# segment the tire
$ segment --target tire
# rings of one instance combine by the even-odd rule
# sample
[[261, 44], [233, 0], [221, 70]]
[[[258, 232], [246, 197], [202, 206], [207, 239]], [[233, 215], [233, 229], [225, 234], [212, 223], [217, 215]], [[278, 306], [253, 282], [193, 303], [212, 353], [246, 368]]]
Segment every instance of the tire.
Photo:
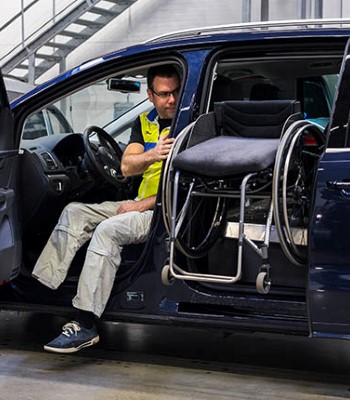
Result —
[[[273, 197], [274, 215], [275, 223], [282, 249], [289, 260], [294, 264], [298, 266], [304, 266], [307, 261], [307, 236], [310, 214], [314, 180], [320, 155], [324, 145], [324, 137], [322, 132], [313, 124], [307, 121], [298, 121], [291, 125], [282, 138], [276, 155], [276, 159], [273, 176]], [[313, 138], [315, 143], [312, 147], [305, 145], [305, 139], [306, 135]], [[294, 234], [298, 231], [298, 235]]]
[[271, 285], [271, 281], [268, 279], [268, 275], [266, 271], [260, 271], [258, 275], [256, 281], [256, 286], [257, 292], [261, 294], [265, 294], [269, 293]]

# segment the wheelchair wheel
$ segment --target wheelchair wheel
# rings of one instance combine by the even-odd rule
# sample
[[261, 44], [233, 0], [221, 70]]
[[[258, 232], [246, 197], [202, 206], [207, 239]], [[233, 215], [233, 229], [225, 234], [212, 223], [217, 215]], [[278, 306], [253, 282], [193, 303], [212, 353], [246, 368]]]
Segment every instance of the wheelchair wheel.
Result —
[[[212, 197], [192, 196], [190, 193], [203, 190], [203, 185], [199, 178], [183, 178], [179, 183], [177, 200], [178, 208], [176, 221], [178, 226], [175, 242], [177, 249], [181, 251], [184, 255], [190, 258], [200, 258], [206, 255], [218, 237], [223, 224], [222, 223], [225, 207], [225, 200], [222, 198]], [[185, 148], [187, 139], [192, 127], [192, 123], [181, 132], [174, 143], [172, 151], [169, 155], [165, 165], [163, 177], [162, 206], [164, 223], [169, 235], [171, 230], [172, 212], [173, 188], [174, 172], [172, 168], [172, 161], [177, 154]]]
[[273, 176], [273, 196], [274, 216], [276, 228], [279, 236], [281, 246], [285, 254], [292, 263], [299, 266], [305, 265], [307, 258], [307, 232], [310, 214], [313, 185], [320, 155], [324, 145], [324, 138], [323, 134], [318, 127], [307, 121], [296, 121], [286, 132], [282, 138], [276, 155], [276, 159]]
[[172, 197], [172, 178], [173, 172], [172, 165], [172, 161], [179, 152], [184, 149], [190, 132], [194, 124], [193, 123], [184, 128], [179, 134], [176, 139], [165, 163], [163, 174], [161, 198], [162, 200], [162, 211], [164, 223], [168, 234], [170, 234], [171, 219]]

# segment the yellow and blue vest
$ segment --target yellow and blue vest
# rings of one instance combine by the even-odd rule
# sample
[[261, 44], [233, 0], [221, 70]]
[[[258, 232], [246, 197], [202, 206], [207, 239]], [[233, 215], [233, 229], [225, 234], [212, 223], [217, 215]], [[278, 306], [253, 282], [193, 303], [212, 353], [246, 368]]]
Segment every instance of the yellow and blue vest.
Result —
[[[171, 127], [167, 127], [162, 130], [163, 131], [159, 133], [158, 114], [155, 108], [149, 112], [146, 112], [140, 115], [141, 126], [141, 130], [144, 141], [144, 146], [145, 152], [155, 147], [159, 139], [159, 137], [168, 133]], [[162, 161], [156, 162], [149, 166], [144, 172], [142, 176], [142, 181], [139, 187], [138, 194], [138, 198], [144, 199], [157, 194], [161, 172], [162, 166]]]

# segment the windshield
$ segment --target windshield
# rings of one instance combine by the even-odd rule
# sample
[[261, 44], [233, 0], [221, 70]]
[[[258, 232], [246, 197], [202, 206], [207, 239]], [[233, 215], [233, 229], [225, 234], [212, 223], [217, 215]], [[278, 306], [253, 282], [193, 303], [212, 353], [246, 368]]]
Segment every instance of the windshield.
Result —
[[[63, 98], [44, 109], [32, 114], [27, 120], [24, 128], [23, 139], [28, 140], [59, 133], [83, 133], [86, 127], [94, 125], [102, 127], [119, 142], [125, 145], [128, 143], [131, 132], [131, 128], [138, 115], [151, 109], [152, 105], [148, 100], [146, 78], [142, 75], [135, 76], [126, 76], [107, 79], [97, 82]], [[52, 114], [55, 109], [55, 115]]]
[[[140, 84], [140, 91], [135, 93], [117, 91], [108, 89], [108, 82], [105, 80], [85, 88], [67, 97], [55, 104], [56, 107], [59, 108], [75, 132], [83, 132], [86, 127], [92, 125], [96, 125], [102, 127], [110, 123], [143, 101], [147, 98], [146, 87], [146, 79], [142, 78], [137, 80]], [[135, 78], [125, 78], [129, 80], [136, 81]]]

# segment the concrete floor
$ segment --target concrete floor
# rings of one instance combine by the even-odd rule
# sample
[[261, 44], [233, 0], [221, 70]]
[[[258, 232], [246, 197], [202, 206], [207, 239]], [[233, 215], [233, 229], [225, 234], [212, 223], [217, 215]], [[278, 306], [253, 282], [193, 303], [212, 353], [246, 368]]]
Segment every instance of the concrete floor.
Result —
[[147, 400], [204, 399], [212, 400], [229, 399], [270, 399], [303, 400], [350, 399], [350, 342], [313, 339], [266, 334], [228, 334], [218, 331], [209, 331], [169, 327], [146, 326], [129, 324], [102, 323], [100, 327], [102, 342], [95, 347], [89, 348], [73, 355], [59, 355], [43, 352], [42, 345], [56, 336], [65, 321], [60, 318], [47, 315], [1, 311], [0, 316], [0, 399], [68, 400], [73, 399], [126, 400], [141, 399]]

